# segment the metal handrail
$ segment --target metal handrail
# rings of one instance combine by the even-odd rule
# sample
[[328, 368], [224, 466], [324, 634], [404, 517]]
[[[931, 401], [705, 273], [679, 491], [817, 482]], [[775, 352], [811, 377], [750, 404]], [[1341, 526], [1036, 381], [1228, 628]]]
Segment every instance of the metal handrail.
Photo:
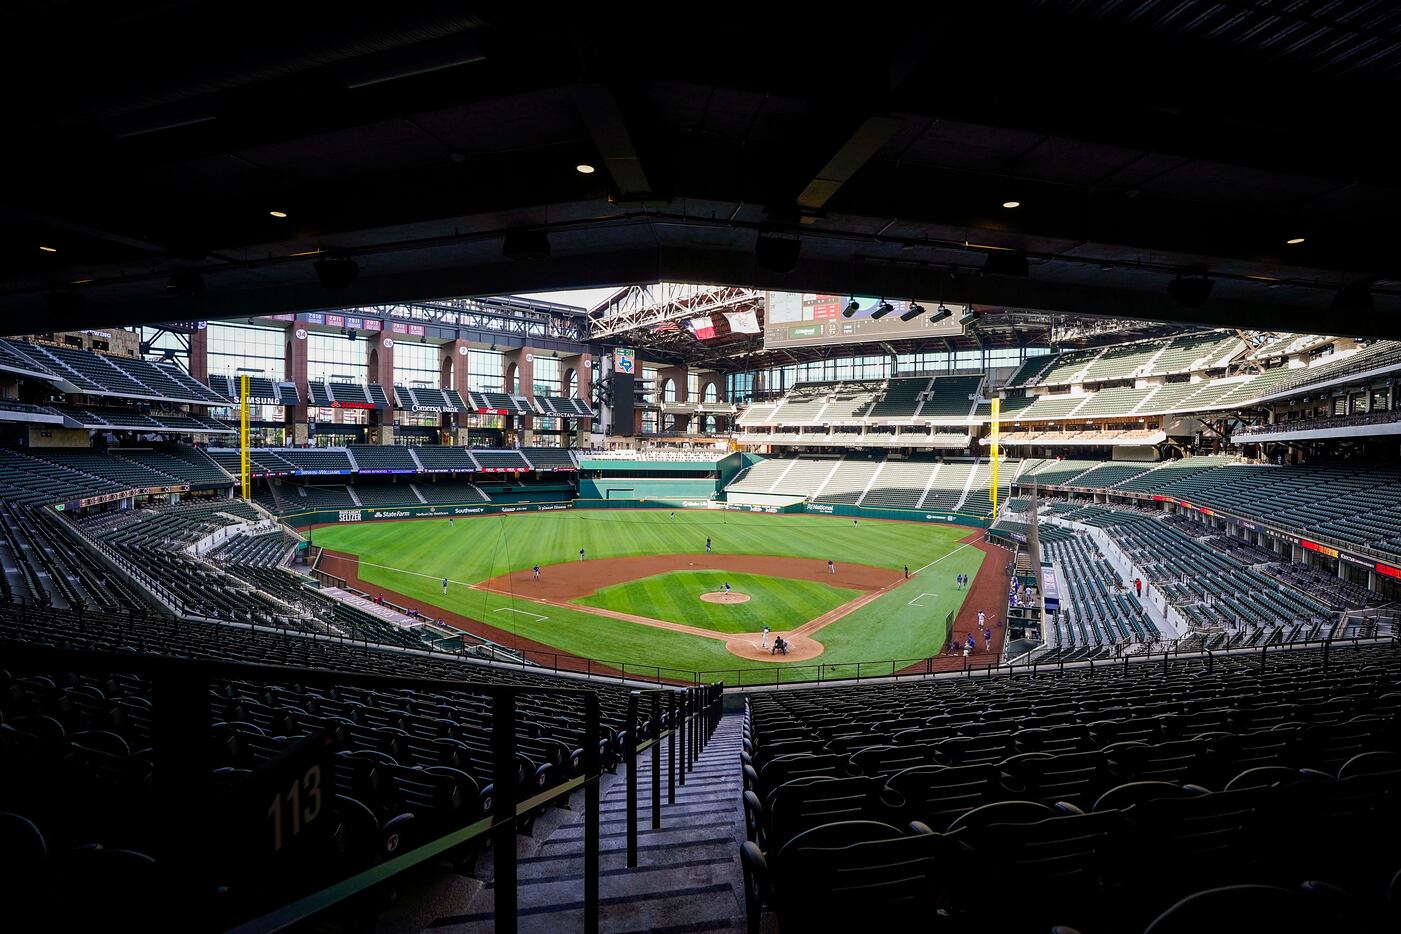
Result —
[[[518, 803], [505, 793], [493, 795], [491, 815], [235, 927], [242, 934], [279, 931], [301, 922], [468, 841], [485, 837], [492, 841], [496, 884], [495, 930], [511, 934], [517, 929], [517, 860], [514, 836], [517, 818], [583, 787], [585, 792], [584, 883], [585, 931], [598, 931], [601, 744], [600, 702], [596, 691], [577, 688], [505, 685], [461, 680], [313, 669], [214, 659], [196, 659], [6, 643], [5, 656], [9, 665], [60, 666], [67, 670], [93, 672], [134, 671], [152, 678], [155, 787], [168, 802], [159, 839], [166, 854], [180, 854], [171, 873], [185, 880], [200, 878], [202, 840], [187, 820], [192, 808], [207, 802], [211, 776], [204, 745], [188, 738], [206, 735], [214, 719], [209, 702], [209, 683], [218, 677], [287, 682], [323, 686], [343, 685], [436, 691], [468, 691], [492, 698], [493, 782], [499, 790], [515, 785], [517, 739], [515, 727], [517, 697], [537, 693], [580, 697], [584, 706], [585, 734], [581, 775]], [[723, 685], [684, 689], [683, 716], [663, 731], [659, 714], [653, 718], [653, 737], [639, 745], [633, 715], [625, 752], [631, 771], [639, 750], [658, 747], [663, 738], [690, 735], [697, 751], [718, 723]], [[209, 917], [207, 906], [179, 904], [198, 900], [198, 885], [174, 892], [171, 904], [195, 912], [186, 917]], [[652, 696], [653, 711], [661, 711], [661, 695], [671, 695], [668, 705], [675, 708], [677, 690], [651, 689], [629, 694], [630, 713], [641, 696]], [[636, 796], [629, 796], [630, 827], [635, 825]], [[681, 781], [695, 762], [683, 759]]]

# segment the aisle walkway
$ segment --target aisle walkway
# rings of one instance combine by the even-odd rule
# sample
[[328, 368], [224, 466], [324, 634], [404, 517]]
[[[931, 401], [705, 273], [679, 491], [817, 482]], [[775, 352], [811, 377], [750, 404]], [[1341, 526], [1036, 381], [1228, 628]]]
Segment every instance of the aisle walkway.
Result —
[[[651, 762], [650, 751], [638, 761], [639, 832], [637, 869], [626, 868], [626, 786], [624, 768], [609, 778], [601, 797], [601, 829], [600, 930], [603, 934], [737, 932], [743, 930], [743, 889], [737, 849], [744, 836], [740, 808], [739, 756], [742, 715], [726, 716], [683, 786], [677, 786], [675, 805], [666, 804], [666, 748], [662, 747], [662, 830], [651, 830], [650, 790]], [[520, 932], [528, 934], [582, 931], [582, 797], [577, 794], [563, 820], [547, 832], [538, 826], [535, 839], [520, 836]], [[484, 934], [492, 930], [493, 887], [490, 878], [490, 851], [477, 861], [477, 873], [485, 883], [459, 879], [457, 898], [439, 896], [438, 905], [465, 904], [462, 912], [427, 918], [420, 915], [417, 925], [391, 924], [386, 927], [399, 930], [415, 929], [447, 934]], [[476, 890], [461, 901], [463, 882]]]

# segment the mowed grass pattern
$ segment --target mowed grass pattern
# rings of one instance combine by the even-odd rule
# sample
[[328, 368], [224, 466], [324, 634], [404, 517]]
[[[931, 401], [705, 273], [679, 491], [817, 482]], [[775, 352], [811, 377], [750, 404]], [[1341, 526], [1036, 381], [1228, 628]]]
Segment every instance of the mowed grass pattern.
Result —
[[[961, 606], [965, 594], [952, 586], [956, 573], [976, 574], [984, 556], [977, 549], [957, 544], [971, 529], [923, 523], [865, 521], [855, 528], [849, 519], [816, 516], [677, 511], [674, 520], [667, 511], [583, 510], [458, 519], [451, 527], [445, 519], [337, 525], [313, 531], [314, 544], [361, 556], [360, 578], [417, 599], [423, 608], [439, 606], [574, 655], [627, 666], [649, 676], [769, 683], [816, 677], [816, 664], [826, 665], [827, 676], [845, 676], [856, 662], [919, 658], [939, 651], [946, 641], [943, 620]], [[718, 552], [803, 557], [911, 569], [913, 579], [820, 632], [826, 651], [811, 666], [744, 660], [731, 655], [718, 640], [658, 629], [555, 606], [543, 606], [522, 597], [470, 589], [472, 583], [533, 565], [574, 561], [581, 546], [589, 557], [703, 552], [707, 534]], [[774, 631], [790, 629], [803, 621], [782, 617], [769, 623]], [[440, 594], [443, 576], [452, 580], [448, 595]]]
[[[572, 602], [615, 611], [689, 625], [729, 634], [759, 631], [765, 623], [780, 619], [805, 622], [860, 596], [863, 592], [810, 581], [706, 570], [671, 572], [604, 588]], [[734, 591], [750, 596], [748, 603], [720, 604], [701, 601], [700, 594], [722, 590], [727, 581]]]

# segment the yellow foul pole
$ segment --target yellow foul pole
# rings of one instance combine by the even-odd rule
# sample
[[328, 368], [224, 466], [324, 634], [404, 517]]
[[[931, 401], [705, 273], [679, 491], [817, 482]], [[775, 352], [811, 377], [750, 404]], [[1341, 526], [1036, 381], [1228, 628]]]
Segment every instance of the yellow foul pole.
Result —
[[243, 373], [240, 377], [240, 448], [241, 490], [242, 498], [246, 500], [250, 499], [250, 457], [249, 450], [250, 416], [249, 402], [250, 388], [250, 377]]
[[991, 455], [992, 467], [990, 496], [993, 516], [996, 517], [998, 506], [999, 476], [999, 467], [1000, 453], [999, 449], [1000, 429], [1000, 399], [995, 397], [991, 401]]

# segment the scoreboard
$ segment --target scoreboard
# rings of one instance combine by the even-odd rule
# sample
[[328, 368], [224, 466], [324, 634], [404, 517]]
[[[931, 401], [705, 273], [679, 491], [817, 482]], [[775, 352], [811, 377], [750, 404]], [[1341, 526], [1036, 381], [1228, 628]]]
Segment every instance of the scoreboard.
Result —
[[[871, 316], [882, 300], [878, 297], [770, 291], [766, 293], [764, 343], [768, 349], [959, 336], [964, 330], [957, 320], [968, 309], [962, 305], [945, 305], [953, 314], [937, 322], [929, 320], [941, 304], [936, 301], [917, 300], [925, 312], [907, 321], [899, 319], [911, 309], [912, 301], [887, 300], [894, 309], [878, 319]], [[847, 317], [842, 313], [853, 300], [858, 306], [853, 316]]]

